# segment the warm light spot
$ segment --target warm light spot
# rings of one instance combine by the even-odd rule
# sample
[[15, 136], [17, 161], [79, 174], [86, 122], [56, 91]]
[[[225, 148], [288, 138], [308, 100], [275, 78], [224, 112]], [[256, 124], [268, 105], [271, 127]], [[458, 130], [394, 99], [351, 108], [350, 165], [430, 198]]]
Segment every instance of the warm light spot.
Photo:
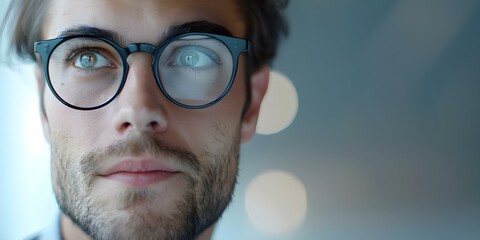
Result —
[[288, 172], [280, 170], [270, 170], [259, 175], [251, 181], [246, 190], [245, 200], [246, 212], [256, 228], [268, 234], [275, 235], [281, 235], [290, 233], [297, 229], [305, 220], [307, 208], [307, 197], [305, 188], [302, 182], [295, 176]]
[[292, 82], [283, 74], [277, 71], [271, 71], [269, 84], [267, 92], [261, 106], [257, 126], [257, 133], [264, 134], [273, 134], [281, 131], [289, 126], [293, 121], [297, 113], [298, 107], [298, 98], [296, 90]]

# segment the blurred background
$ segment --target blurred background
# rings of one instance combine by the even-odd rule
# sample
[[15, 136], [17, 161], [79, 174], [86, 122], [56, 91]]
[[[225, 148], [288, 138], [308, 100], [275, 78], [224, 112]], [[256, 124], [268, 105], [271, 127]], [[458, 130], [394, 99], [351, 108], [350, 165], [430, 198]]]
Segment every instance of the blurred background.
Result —
[[[291, 1], [286, 13], [290, 23], [290, 36], [283, 43], [273, 67], [276, 71], [261, 118], [260, 134], [242, 147], [239, 181], [233, 201], [218, 224], [214, 239], [480, 239], [480, 0], [297, 0]], [[50, 184], [49, 148], [43, 137], [39, 119], [38, 103], [31, 65], [12, 69], [0, 66], [0, 239], [22, 239], [44, 227], [55, 212], [56, 206]], [[1, 0], [0, 5], [3, 13], [7, 0]]]

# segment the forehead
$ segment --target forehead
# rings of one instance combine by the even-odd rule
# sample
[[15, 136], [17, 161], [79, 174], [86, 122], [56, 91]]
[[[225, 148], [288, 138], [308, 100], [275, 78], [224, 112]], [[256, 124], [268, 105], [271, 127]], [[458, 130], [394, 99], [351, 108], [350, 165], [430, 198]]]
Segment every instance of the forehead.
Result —
[[165, 31], [172, 26], [194, 21], [207, 21], [223, 26], [232, 32], [236, 37], [244, 37], [245, 33], [245, 26], [241, 12], [236, 0], [144, 0], [140, 1], [126, 0], [84, 0], [80, 1], [62, 0], [51, 0], [42, 31], [44, 39], [54, 38], [58, 36], [61, 31], [77, 26], [90, 26], [115, 32], [124, 39], [129, 42], [137, 42], [156, 43]]

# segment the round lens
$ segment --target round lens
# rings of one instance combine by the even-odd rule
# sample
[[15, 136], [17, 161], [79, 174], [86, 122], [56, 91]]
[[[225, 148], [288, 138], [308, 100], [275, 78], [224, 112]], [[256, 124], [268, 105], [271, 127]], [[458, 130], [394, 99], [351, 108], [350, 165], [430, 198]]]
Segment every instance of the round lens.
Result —
[[113, 98], [120, 87], [123, 73], [123, 63], [119, 54], [110, 44], [99, 39], [83, 38], [72, 38], [62, 43], [53, 51], [49, 60], [48, 67], [49, 78], [52, 86], [56, 94], [67, 103], [76, 107], [83, 108], [92, 108], [100, 106]]
[[208, 104], [215, 101], [223, 96], [232, 79], [233, 69], [233, 61], [232, 56], [227, 46], [222, 42], [210, 36], [198, 34], [199, 35], [189, 35], [172, 41], [163, 51], [158, 61], [159, 78], [164, 89], [171, 98], [179, 103], [189, 106], [200, 106]]

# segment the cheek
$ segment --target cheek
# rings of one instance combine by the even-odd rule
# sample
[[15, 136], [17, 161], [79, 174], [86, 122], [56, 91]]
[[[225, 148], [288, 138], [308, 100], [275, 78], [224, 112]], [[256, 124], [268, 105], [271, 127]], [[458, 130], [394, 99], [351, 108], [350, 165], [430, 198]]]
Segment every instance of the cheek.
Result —
[[48, 88], [46, 89], [45, 96], [45, 108], [50, 134], [52, 141], [56, 141], [58, 145], [75, 155], [92, 149], [99, 137], [100, 130], [105, 128], [105, 121], [102, 121], [97, 112], [93, 111], [79, 111], [68, 107], [64, 105], [55, 98]]
[[174, 114], [170, 117], [169, 130], [182, 138], [191, 150], [197, 153], [207, 149], [217, 148], [214, 145], [221, 144], [225, 136], [231, 135], [238, 131], [241, 125], [241, 118], [246, 96], [245, 91], [245, 87], [244, 74], [239, 71], [235, 80], [234, 84], [227, 95], [218, 103], [208, 108], [198, 110], [180, 109], [176, 110]]

